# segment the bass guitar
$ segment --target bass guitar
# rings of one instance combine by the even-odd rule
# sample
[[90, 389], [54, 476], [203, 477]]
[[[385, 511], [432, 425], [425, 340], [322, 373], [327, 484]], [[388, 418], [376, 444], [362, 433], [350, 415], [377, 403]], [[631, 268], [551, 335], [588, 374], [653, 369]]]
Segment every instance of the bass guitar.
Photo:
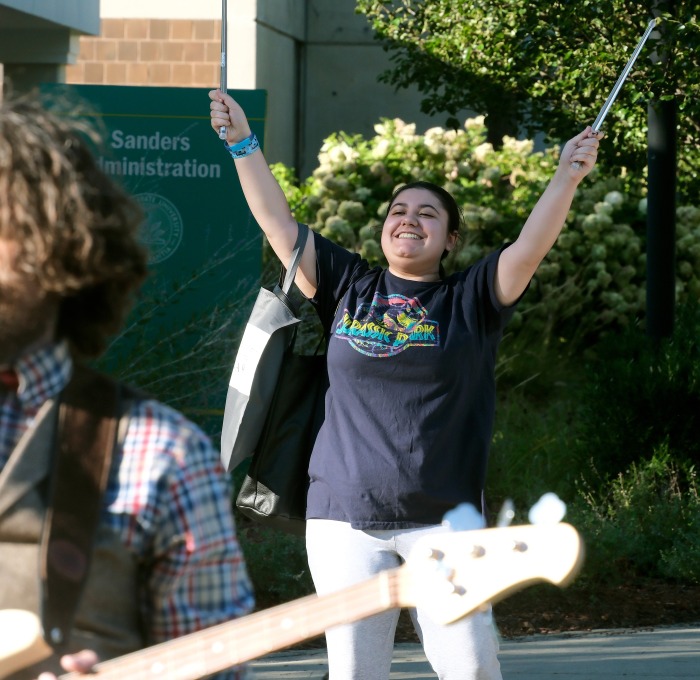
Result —
[[[417, 543], [405, 564], [348, 588], [321, 597], [312, 595], [97, 664], [93, 674], [103, 680], [148, 680], [159, 677], [171, 680], [195, 680], [320, 635], [329, 627], [356, 621], [393, 608], [421, 606], [438, 622], [448, 624], [535, 582], [547, 581], [557, 585], [566, 585], [579, 570], [583, 555], [581, 537], [571, 525], [559, 522], [551, 525], [518, 525], [498, 528], [448, 532], [426, 536]], [[0, 679], [50, 656], [52, 648], [42, 639], [40, 623], [35, 615], [21, 610], [0, 610]], [[78, 680], [84, 676], [71, 672], [62, 676], [61, 680]]]

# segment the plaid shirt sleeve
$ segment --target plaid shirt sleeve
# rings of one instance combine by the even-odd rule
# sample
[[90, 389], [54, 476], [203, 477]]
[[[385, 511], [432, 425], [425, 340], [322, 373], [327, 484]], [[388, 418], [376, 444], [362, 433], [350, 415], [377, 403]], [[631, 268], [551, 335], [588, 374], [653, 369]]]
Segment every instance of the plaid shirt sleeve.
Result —
[[[219, 455], [206, 436], [180, 413], [152, 400], [134, 401], [122, 447], [113, 467], [108, 491], [110, 521], [143, 566], [144, 612], [149, 644], [154, 644], [221, 623], [251, 612], [254, 603], [251, 585], [236, 536], [231, 504], [231, 483], [220, 462]], [[244, 678], [245, 668], [216, 675], [230, 680]]]

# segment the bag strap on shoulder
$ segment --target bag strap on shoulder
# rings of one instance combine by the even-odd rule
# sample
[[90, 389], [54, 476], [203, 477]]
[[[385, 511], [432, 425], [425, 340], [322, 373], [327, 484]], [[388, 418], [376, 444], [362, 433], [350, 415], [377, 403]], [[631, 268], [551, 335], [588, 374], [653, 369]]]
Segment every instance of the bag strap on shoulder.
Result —
[[282, 267], [280, 275], [279, 285], [285, 295], [288, 295], [292, 284], [295, 278], [297, 269], [306, 244], [309, 230], [306, 224], [298, 223], [298, 232], [296, 241], [291, 256], [289, 265], [286, 269]]
[[67, 642], [91, 560], [92, 548], [101, 512], [101, 500], [107, 483], [118, 426], [120, 391], [118, 383], [94, 371], [76, 364], [72, 378], [62, 395], [59, 410], [51, 496], [40, 545], [40, 573], [42, 589], [41, 614], [44, 638], [59, 651]]

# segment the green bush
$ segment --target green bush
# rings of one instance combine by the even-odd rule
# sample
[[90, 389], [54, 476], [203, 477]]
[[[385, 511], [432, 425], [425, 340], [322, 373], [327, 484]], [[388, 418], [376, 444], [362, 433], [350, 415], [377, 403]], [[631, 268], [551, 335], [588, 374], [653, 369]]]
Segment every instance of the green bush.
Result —
[[700, 346], [700, 304], [690, 302], [679, 307], [673, 335], [656, 343], [636, 327], [598, 344], [594, 351], [595, 357], [587, 364], [588, 379], [580, 394], [582, 408], [580, 414], [577, 452], [581, 459], [589, 458], [602, 478], [615, 476], [627, 470], [630, 464], [648, 458], [659, 446], [666, 445], [676, 461], [697, 465], [700, 461]]
[[574, 432], [571, 422], [577, 409], [568, 396], [568, 389], [559, 385], [546, 401], [532, 397], [518, 389], [502, 390], [498, 400], [486, 484], [486, 498], [490, 510], [496, 513], [505, 499], [511, 499], [514, 503], [520, 522], [527, 522], [527, 511], [544, 493], [553, 492], [568, 503], [575, 497], [577, 484], [581, 474], [581, 462], [572, 455]]
[[[304, 538], [262, 526], [253, 520], [241, 514], [233, 502], [233, 509], [237, 532], [256, 597], [256, 609], [262, 609], [303, 597], [314, 592], [313, 584], [308, 565]], [[233, 470], [234, 500], [250, 466], [250, 459], [246, 459]]]
[[666, 446], [660, 446], [648, 460], [631, 464], [628, 471], [620, 474], [609, 484], [603, 484], [596, 488], [586, 484], [581, 485], [580, 494], [570, 511], [570, 521], [579, 529], [586, 545], [585, 573], [588, 578], [609, 581], [627, 581], [643, 576], [687, 583], [700, 583], [700, 500], [695, 469], [691, 466], [682, 467], [675, 463]]
[[259, 610], [305, 596], [314, 592], [308, 565], [304, 541], [303, 537], [284, 533], [280, 531], [261, 527], [251, 523], [242, 521], [238, 516], [237, 521], [239, 539], [256, 597], [256, 605]]

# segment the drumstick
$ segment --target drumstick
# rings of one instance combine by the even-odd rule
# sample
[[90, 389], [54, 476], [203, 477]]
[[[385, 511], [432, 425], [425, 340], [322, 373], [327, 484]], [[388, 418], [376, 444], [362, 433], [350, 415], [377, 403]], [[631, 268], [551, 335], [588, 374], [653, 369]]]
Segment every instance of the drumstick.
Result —
[[[221, 69], [220, 76], [220, 92], [227, 93], [227, 8], [227, 0], [222, 0], [221, 40], [221, 60], [220, 65]], [[219, 139], [226, 140], [226, 126], [221, 126], [219, 130]]]
[[[592, 126], [593, 132], [598, 132], [608, 112], [615, 100], [645, 43], [656, 24], [656, 20], [652, 19], [649, 23], [645, 32], [636, 47], [605, 102]], [[576, 169], [581, 169], [581, 162], [576, 161], [571, 164]]]

